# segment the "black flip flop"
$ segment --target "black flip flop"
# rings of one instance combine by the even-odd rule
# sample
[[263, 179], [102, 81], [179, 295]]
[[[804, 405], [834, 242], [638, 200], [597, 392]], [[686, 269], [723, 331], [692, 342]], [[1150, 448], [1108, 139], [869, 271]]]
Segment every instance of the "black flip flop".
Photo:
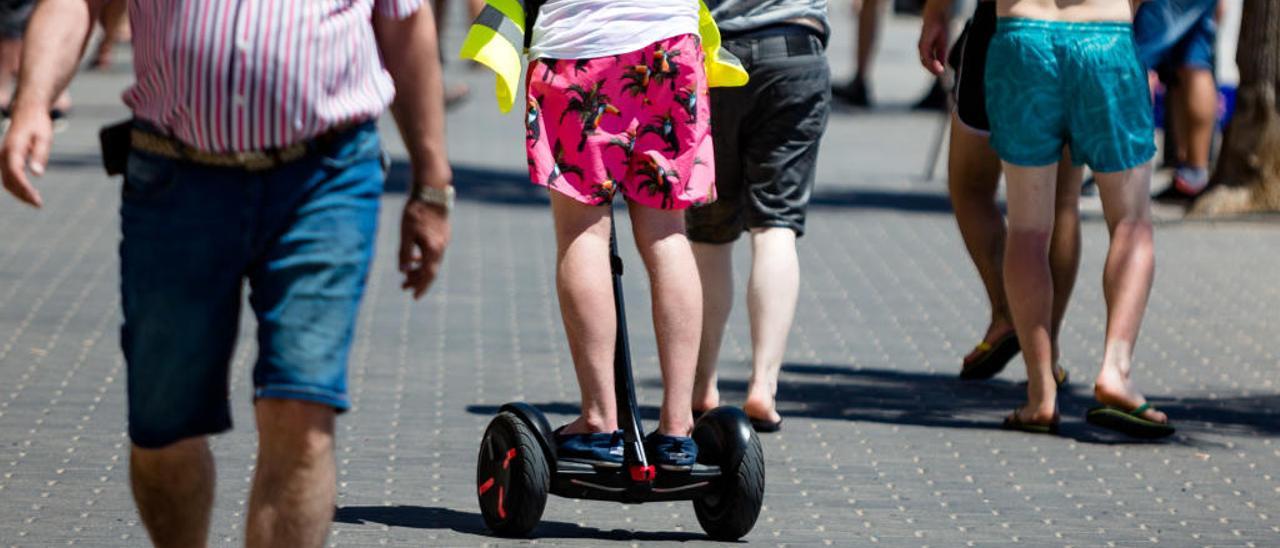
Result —
[[960, 374], [961, 380], [987, 380], [1000, 373], [1013, 358], [1021, 351], [1019, 342], [1015, 332], [1010, 332], [996, 341], [994, 344], [983, 341], [975, 348], [981, 352], [980, 356], [964, 365]]
[[1148, 420], [1141, 417], [1144, 412], [1155, 409], [1148, 401], [1129, 412], [1113, 406], [1101, 406], [1090, 409], [1085, 417], [1088, 423], [1122, 433], [1134, 438], [1153, 439], [1168, 437], [1176, 432], [1176, 428], [1167, 423], [1160, 423]]
[[1047, 424], [1024, 422], [1019, 415], [1019, 408], [1015, 408], [1013, 412], [1005, 418], [1002, 424], [1002, 429], [1020, 431], [1029, 433], [1057, 435], [1059, 432], [1059, 426], [1060, 420], [1059, 415], [1055, 412], [1052, 421]]
[[759, 419], [748, 417], [751, 425], [756, 432], [761, 433], [775, 433], [781, 430], [783, 420], [781, 418], [777, 421], [771, 421], [764, 419]]

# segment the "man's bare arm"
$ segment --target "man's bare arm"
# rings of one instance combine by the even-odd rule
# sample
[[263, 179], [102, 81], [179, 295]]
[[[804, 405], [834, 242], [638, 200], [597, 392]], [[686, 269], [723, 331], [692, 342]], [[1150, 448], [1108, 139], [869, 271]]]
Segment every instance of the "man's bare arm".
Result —
[[941, 75], [945, 70], [945, 62], [949, 45], [949, 29], [952, 0], [927, 0], [922, 15], [922, 28], [918, 46], [920, 62], [925, 69], [936, 75]]
[[424, 294], [437, 273], [450, 237], [450, 228], [445, 209], [413, 199], [414, 191], [420, 187], [444, 188], [452, 184], [452, 174], [447, 157], [444, 129], [445, 112], [441, 65], [434, 17], [429, 5], [425, 4], [415, 13], [401, 21], [375, 15], [374, 26], [383, 61], [395, 84], [396, 96], [391, 109], [410, 156], [412, 185], [402, 218], [399, 263], [405, 278], [402, 286], [417, 298]]
[[28, 165], [33, 175], [43, 175], [51, 144], [52, 126], [49, 112], [55, 99], [68, 84], [74, 74], [91, 32], [91, 23], [104, 2], [79, 0], [42, 0], [36, 7], [25, 33], [21, 67], [16, 94], [11, 106], [12, 121], [0, 152], [0, 176], [6, 189], [20, 200], [36, 207], [42, 204], [39, 194], [31, 184], [26, 172]]

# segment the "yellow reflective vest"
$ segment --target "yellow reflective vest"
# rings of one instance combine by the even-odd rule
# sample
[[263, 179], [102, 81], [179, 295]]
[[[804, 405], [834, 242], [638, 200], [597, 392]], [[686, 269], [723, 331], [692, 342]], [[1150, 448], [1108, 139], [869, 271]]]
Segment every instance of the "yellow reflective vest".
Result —
[[[525, 3], [531, 0], [487, 0], [485, 6], [470, 28], [460, 54], [463, 59], [475, 61], [494, 71], [496, 78], [496, 92], [499, 108], [504, 113], [510, 111], [518, 94], [525, 54], [526, 12]], [[732, 87], [745, 85], [749, 79], [747, 73], [737, 58], [722, 48], [719, 30], [706, 5], [700, 0], [699, 34], [704, 51], [708, 85], [712, 87]]]

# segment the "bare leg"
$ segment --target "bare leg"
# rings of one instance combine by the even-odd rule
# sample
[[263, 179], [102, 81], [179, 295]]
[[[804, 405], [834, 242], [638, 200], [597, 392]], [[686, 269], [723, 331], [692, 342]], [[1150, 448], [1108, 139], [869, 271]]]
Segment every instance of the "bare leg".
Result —
[[[1150, 167], [1145, 165], [1128, 171], [1096, 174], [1111, 241], [1104, 269], [1104, 294], [1107, 305], [1106, 343], [1102, 367], [1095, 384], [1095, 396], [1100, 403], [1120, 407], [1126, 410], [1137, 407], [1146, 400], [1133, 385], [1131, 377], [1132, 355], [1149, 294], [1154, 273], [1154, 246], [1149, 204]], [[1164, 423], [1168, 418], [1158, 411], [1150, 410], [1141, 415], [1146, 419]]]
[[857, 65], [855, 80], [860, 80], [869, 86], [872, 70], [873, 61], [880, 31], [880, 24], [881, 0], [862, 0], [858, 15], [858, 30], [855, 56]]
[[[963, 127], [953, 113], [948, 164], [948, 183], [951, 202], [959, 229], [967, 250], [977, 269], [989, 299], [991, 316], [983, 341], [991, 345], [1013, 330], [1004, 288], [1002, 268], [1006, 231], [1004, 218], [995, 201], [1001, 168], [1000, 159], [990, 147], [987, 138]], [[966, 363], [976, 358], [979, 351], [975, 350], [965, 357]]]
[[717, 384], [718, 380], [716, 370], [724, 332], [732, 308], [734, 291], [732, 272], [732, 258], [733, 244], [711, 244], [694, 242], [692, 246], [699, 273], [703, 297], [702, 329], [692, 401], [692, 410], [705, 411], [719, 406], [720, 400]]
[[141, 518], [153, 544], [159, 548], [183, 548], [207, 546], [210, 518], [214, 497], [215, 471], [214, 461], [205, 437], [185, 439], [161, 449], [132, 448], [130, 474], [133, 496]]
[[259, 452], [249, 507], [246, 547], [319, 547], [324, 545], [332, 519], [336, 497], [336, 468], [333, 451], [334, 410], [327, 405], [291, 400], [263, 399], [254, 404], [259, 431]]
[[130, 31], [127, 14], [127, 2], [116, 0], [107, 3], [103, 8], [100, 19], [104, 31], [93, 58], [92, 64], [93, 68], [105, 68], [110, 66], [111, 60], [111, 53], [116, 43], [129, 40]]
[[691, 407], [694, 379], [697, 366], [699, 341], [702, 329], [702, 288], [691, 246], [685, 234], [684, 211], [655, 209], [628, 202], [636, 244], [647, 268], [651, 287], [653, 316], [664, 389], [659, 428], [660, 433], [672, 436], [689, 436], [693, 426]]
[[12, 98], [16, 85], [17, 77], [20, 66], [22, 43], [21, 39], [5, 39], [0, 41], [0, 107], [7, 109]]
[[1211, 71], [1195, 68], [1187, 67], [1179, 70], [1179, 84], [1175, 89], [1177, 123], [1179, 159], [1184, 166], [1198, 171], [1196, 181], [1187, 180], [1188, 187], [1182, 189], [1184, 193], [1193, 194], [1198, 193], [1207, 181], [1207, 172], [1214, 128], [1217, 115], [1217, 88]]
[[778, 378], [797, 304], [799, 287], [799, 267], [796, 249], [796, 233], [788, 228], [752, 229], [753, 258], [748, 290], [748, 305], [753, 351], [752, 373], [744, 409], [749, 416], [774, 422], [781, 420], [775, 408]]
[[1051, 342], [1053, 350], [1053, 364], [1058, 365], [1060, 355], [1059, 336], [1077, 277], [1080, 260], [1080, 229], [1079, 200], [1083, 174], [1083, 169], [1071, 165], [1069, 154], [1065, 149], [1057, 171], [1057, 185], [1055, 203], [1055, 218], [1049, 252], [1049, 259], [1053, 288], [1053, 302], [1051, 332]]
[[557, 192], [550, 192], [558, 248], [557, 271], [557, 285], [560, 307], [579, 386], [583, 414], [565, 428], [566, 433], [611, 432], [617, 429], [617, 409], [614, 394], [613, 360], [615, 347], [616, 321], [610, 276], [609, 249], [610, 218], [607, 207], [585, 205]]
[[1056, 385], [1053, 374], [1053, 353], [1051, 331], [1053, 304], [1053, 281], [1049, 264], [1048, 252], [1054, 227], [1055, 193], [1057, 166], [1025, 167], [1004, 163], [1008, 184], [1008, 211], [1009, 233], [1004, 264], [1004, 279], [1011, 312], [1026, 364], [1028, 381], [1028, 404], [1018, 410], [1021, 421], [1042, 424], [1050, 422], [1056, 410]]

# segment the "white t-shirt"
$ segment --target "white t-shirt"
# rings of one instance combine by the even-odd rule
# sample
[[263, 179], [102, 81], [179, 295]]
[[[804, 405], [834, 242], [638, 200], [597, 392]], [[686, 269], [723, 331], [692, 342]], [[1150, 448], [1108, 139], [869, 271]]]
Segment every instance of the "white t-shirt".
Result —
[[699, 0], [548, 0], [541, 8], [532, 32], [529, 58], [576, 59], [590, 59], [637, 51], [655, 42], [685, 34], [697, 34], [699, 29]]

